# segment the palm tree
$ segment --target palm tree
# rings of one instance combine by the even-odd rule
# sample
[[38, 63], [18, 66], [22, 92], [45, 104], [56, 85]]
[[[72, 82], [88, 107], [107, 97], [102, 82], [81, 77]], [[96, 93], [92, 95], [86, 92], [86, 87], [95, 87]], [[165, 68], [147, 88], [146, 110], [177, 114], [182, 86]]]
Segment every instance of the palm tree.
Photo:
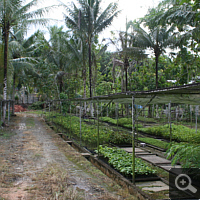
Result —
[[[38, 23], [43, 24], [47, 22], [47, 20], [45, 19], [36, 19], [36, 17], [41, 17], [45, 12], [49, 10], [50, 7], [36, 10], [37, 11], [33, 11], [27, 12], [29, 11], [31, 7], [35, 6], [37, 4], [38, 0], [33, 0], [30, 2], [24, 5], [22, 0], [0, 0], [0, 28], [2, 32], [2, 38], [4, 50], [3, 49], [4, 55], [4, 80], [3, 97], [5, 101], [7, 98], [7, 76], [8, 58], [9, 38], [10, 33], [14, 27], [20, 27], [24, 29], [27, 28], [28, 23], [29, 24], [34, 24]], [[5, 124], [6, 108], [6, 104], [4, 105], [3, 114], [3, 124]]]
[[[126, 22], [126, 31], [120, 31], [119, 34], [119, 39], [115, 40], [117, 41], [111, 40], [111, 41], [116, 47], [117, 48], [117, 52], [114, 53], [117, 54], [120, 60], [119, 60], [115, 58], [113, 60], [113, 76], [115, 73], [115, 66], [121, 66], [121, 67], [122, 73], [121, 71], [122, 77], [121, 76], [122, 93], [124, 90], [127, 91], [128, 89], [128, 70], [131, 64], [130, 61], [137, 60], [141, 59], [145, 57], [145, 55], [142, 48], [136, 46], [134, 33], [132, 34], [128, 33], [128, 29], [129, 27]], [[124, 87], [124, 71], [125, 73], [125, 89]], [[118, 47], [119, 43], [121, 45]], [[114, 76], [113, 79], [115, 78]]]
[[79, 6], [78, 8], [73, 2], [72, 9], [67, 6], [63, 4], [67, 9], [68, 13], [65, 17], [66, 23], [68, 27], [77, 32], [80, 34], [85, 33], [86, 37], [84, 42], [87, 42], [88, 45], [89, 73], [90, 97], [92, 97], [92, 47], [94, 36], [98, 35], [101, 32], [112, 23], [113, 19], [118, 15], [119, 11], [117, 11], [117, 3], [111, 3], [107, 6], [105, 10], [101, 12], [101, 6], [100, 8], [101, 0], [78, 0]]
[[158, 69], [159, 57], [162, 53], [166, 52], [166, 48], [169, 47], [174, 48], [175, 44], [176, 44], [177, 40], [175, 33], [174, 34], [175, 29], [175, 25], [173, 25], [170, 27], [169, 28], [163, 27], [159, 25], [156, 26], [151, 28], [149, 31], [145, 31], [138, 23], [130, 21], [128, 27], [132, 26], [133, 30], [136, 34], [135, 35], [136, 40], [139, 47], [149, 48], [154, 51], [155, 59], [156, 67], [155, 65], [156, 77], [156, 90], [158, 87]]
[[[66, 74], [66, 69], [69, 69], [69, 65], [70, 61], [67, 47], [69, 40], [69, 36], [68, 32], [64, 32], [63, 29], [63, 27], [52, 26], [48, 28], [50, 36], [50, 37], [49, 41], [46, 41], [47, 44], [49, 48], [48, 51], [48, 57], [47, 55], [48, 62], [52, 63], [57, 67], [58, 71], [57, 75], [56, 76], [56, 80], [58, 81], [59, 85], [59, 89], [60, 93], [63, 92], [63, 76], [67, 75]], [[45, 37], [44, 40], [46, 40]]]
[[17, 79], [21, 79], [21, 75], [25, 75], [26, 77], [29, 75], [33, 76], [38, 77], [38, 74], [36, 73], [35, 66], [38, 63], [37, 58], [34, 57], [34, 51], [36, 47], [35, 47], [34, 43], [37, 36], [37, 32], [32, 35], [28, 38], [24, 39], [24, 34], [23, 30], [19, 29], [21, 30], [13, 30], [15, 34], [12, 34], [12, 36], [9, 41], [9, 52], [10, 58], [9, 63], [12, 67], [13, 82], [12, 97], [13, 102], [12, 105], [12, 114], [14, 114], [15, 94], [15, 87]]

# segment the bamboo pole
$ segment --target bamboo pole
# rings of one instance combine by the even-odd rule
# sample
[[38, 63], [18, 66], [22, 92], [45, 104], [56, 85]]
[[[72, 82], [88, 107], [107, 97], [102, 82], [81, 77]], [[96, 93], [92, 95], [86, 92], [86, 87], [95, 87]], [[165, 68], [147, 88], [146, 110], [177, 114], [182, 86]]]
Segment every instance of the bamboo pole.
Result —
[[81, 147], [82, 140], [82, 136], [81, 133], [82, 135], [81, 130], [81, 101], [80, 104], [80, 145]]
[[196, 106], [196, 110], [195, 108], [196, 114], [196, 125], [195, 123], [196, 132], [197, 134], [197, 120], [198, 116], [199, 106]]
[[170, 146], [172, 142], [172, 133], [171, 120], [171, 100], [168, 106], [169, 122], [170, 130]]
[[71, 125], [71, 100], [70, 102], [70, 138], [72, 138], [72, 134]]
[[132, 173], [133, 171], [132, 180], [133, 184], [135, 184], [135, 110], [134, 105], [135, 99], [133, 95], [132, 98], [132, 152], [133, 150], [132, 155]]
[[97, 104], [97, 145], [98, 157], [99, 159], [99, 115], [98, 102]]

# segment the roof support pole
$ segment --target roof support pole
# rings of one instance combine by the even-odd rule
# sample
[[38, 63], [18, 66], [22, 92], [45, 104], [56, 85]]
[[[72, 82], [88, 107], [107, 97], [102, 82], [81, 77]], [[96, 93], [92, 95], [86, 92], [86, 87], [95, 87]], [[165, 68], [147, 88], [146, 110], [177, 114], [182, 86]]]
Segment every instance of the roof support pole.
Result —
[[116, 113], [117, 125], [117, 133], [119, 134], [118, 119], [118, 103], [116, 103]]
[[192, 105], [190, 105], [190, 117], [191, 127], [192, 129]]
[[196, 119], [196, 125], [195, 123], [196, 132], [197, 134], [197, 121], [199, 109], [199, 108], [198, 104], [195, 109]]
[[81, 108], [82, 105], [80, 101], [80, 145], [81, 147], [82, 139], [81, 126], [81, 112], [82, 106]]
[[100, 115], [104, 112], [105, 108], [106, 110], [112, 101], [113, 103], [113, 98], [112, 100], [110, 100], [107, 104], [102, 110], [100, 114]]
[[144, 106], [143, 107], [137, 114], [136, 117], [137, 120], [138, 118], [138, 117], [142, 111], [145, 111], [145, 107], [150, 104], [152, 100], [157, 96], [155, 95], [153, 96], [152, 96], [150, 100], [148, 101], [150, 102], [146, 102], [148, 103]]
[[98, 156], [98, 160], [99, 158], [99, 107], [98, 109], [99, 106], [97, 101], [97, 146]]
[[70, 139], [72, 136], [71, 123], [71, 100], [70, 103]]
[[132, 180], [133, 184], [135, 184], [135, 109], [134, 105], [135, 99], [133, 95], [132, 97], [132, 173], [133, 171]]
[[169, 104], [168, 103], [168, 108], [169, 120], [170, 134], [170, 146], [172, 142], [172, 133], [171, 120], [171, 100]]

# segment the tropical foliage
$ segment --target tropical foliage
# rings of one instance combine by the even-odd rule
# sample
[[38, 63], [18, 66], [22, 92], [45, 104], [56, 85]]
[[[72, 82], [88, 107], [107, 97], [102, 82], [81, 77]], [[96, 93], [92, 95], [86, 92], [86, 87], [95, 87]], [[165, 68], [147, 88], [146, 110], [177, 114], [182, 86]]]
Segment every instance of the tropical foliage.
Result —
[[[198, 130], [197, 134], [195, 129], [192, 129], [182, 125], [178, 125], [172, 124], [171, 129], [172, 135], [172, 139], [178, 142], [185, 142], [196, 143], [196, 144], [200, 143], [200, 133]], [[168, 124], [167, 125], [161, 126], [157, 126], [145, 128], [139, 128], [139, 131], [141, 131], [145, 133], [158, 136], [162, 136], [164, 138], [169, 139], [170, 137], [170, 128]]]
[[[132, 175], [132, 155], [127, 152], [124, 150], [117, 148], [112, 148], [105, 146], [106, 147], [100, 146], [99, 150], [102, 155], [106, 158], [108, 158], [108, 163], [120, 172], [125, 175], [128, 176]], [[156, 174], [156, 170], [154, 170], [143, 161], [139, 158], [135, 158], [135, 173], [136, 177], [142, 175], [152, 175]]]
[[183, 143], [179, 143], [181, 144], [176, 144], [172, 145], [172, 146], [167, 152], [167, 157], [170, 158], [174, 158], [172, 159], [172, 163], [174, 166], [177, 162], [181, 162], [181, 163], [184, 168], [199, 168], [200, 164], [199, 154], [200, 150], [200, 149], [199, 145], [193, 144]]

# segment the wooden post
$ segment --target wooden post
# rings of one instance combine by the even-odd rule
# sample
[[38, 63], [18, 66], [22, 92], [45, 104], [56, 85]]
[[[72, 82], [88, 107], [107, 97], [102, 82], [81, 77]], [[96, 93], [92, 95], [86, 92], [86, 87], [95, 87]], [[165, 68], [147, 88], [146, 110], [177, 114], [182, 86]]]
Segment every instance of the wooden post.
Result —
[[172, 138], [172, 134], [171, 121], [171, 101], [168, 105], [168, 109], [169, 119], [170, 133], [170, 144], [171, 146]]
[[119, 134], [118, 119], [118, 103], [116, 103], [116, 113], [117, 125], [117, 133]]
[[196, 124], [195, 126], [196, 130], [196, 134], [197, 132], [197, 120], [198, 116], [199, 106], [197, 105], [195, 110], [196, 112], [195, 111], [196, 115]]
[[192, 105], [190, 105], [190, 117], [191, 127], [192, 129]]
[[71, 100], [70, 102], [70, 139], [72, 135], [71, 124]]
[[99, 159], [99, 115], [98, 102], [97, 104], [97, 145], [98, 157]]
[[82, 136], [81, 133], [81, 101], [80, 103], [80, 147], [81, 145]]
[[133, 184], [135, 184], [135, 110], [134, 105], [135, 99], [133, 95], [132, 98], [132, 152], [133, 150], [132, 155], [132, 173], [133, 171], [132, 180]]

